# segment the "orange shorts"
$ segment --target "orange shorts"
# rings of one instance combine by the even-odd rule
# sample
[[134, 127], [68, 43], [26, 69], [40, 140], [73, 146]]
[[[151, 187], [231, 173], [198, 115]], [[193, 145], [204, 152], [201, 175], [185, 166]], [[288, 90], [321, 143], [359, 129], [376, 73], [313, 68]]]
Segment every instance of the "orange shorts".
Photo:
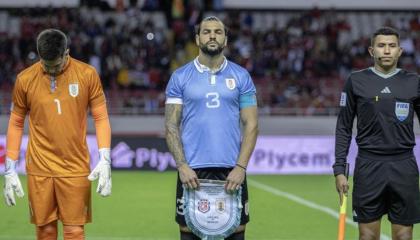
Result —
[[61, 220], [62, 223], [66, 225], [83, 225], [91, 221], [91, 182], [85, 177], [47, 177], [28, 175], [28, 190], [30, 214], [31, 223], [42, 226], [56, 220]]

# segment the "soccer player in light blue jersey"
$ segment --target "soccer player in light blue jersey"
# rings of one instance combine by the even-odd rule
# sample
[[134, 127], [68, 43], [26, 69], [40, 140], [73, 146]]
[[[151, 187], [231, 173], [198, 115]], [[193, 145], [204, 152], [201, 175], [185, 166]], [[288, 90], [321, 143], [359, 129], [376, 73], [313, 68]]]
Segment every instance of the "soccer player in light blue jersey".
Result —
[[[215, 16], [204, 18], [196, 29], [196, 43], [199, 48], [199, 54], [197, 58], [176, 70], [172, 75], [166, 90], [166, 104], [165, 115], [166, 139], [168, 146], [176, 161], [178, 172], [178, 177], [176, 207], [176, 220], [180, 227], [181, 240], [200, 239], [193, 234], [187, 226], [184, 217], [183, 186], [192, 189], [199, 188], [199, 179], [227, 180], [226, 191], [231, 192], [242, 186], [242, 204], [241, 223], [236, 232], [225, 239], [236, 240], [245, 239], [245, 225], [249, 220], [248, 195], [246, 181], [246, 168], [257, 139], [258, 129], [256, 90], [249, 73], [243, 68], [225, 58], [223, 51], [227, 44], [227, 30], [224, 24]], [[243, 132], [241, 137], [241, 122], [243, 126]]]

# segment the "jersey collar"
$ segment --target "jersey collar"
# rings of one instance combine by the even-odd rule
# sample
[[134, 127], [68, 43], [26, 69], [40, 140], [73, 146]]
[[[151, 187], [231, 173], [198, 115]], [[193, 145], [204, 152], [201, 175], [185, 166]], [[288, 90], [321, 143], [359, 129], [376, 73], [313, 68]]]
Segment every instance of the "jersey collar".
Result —
[[378, 71], [373, 67], [368, 68], [374, 73], [380, 77], [387, 79], [395, 75], [399, 72], [400, 72], [401, 69], [400, 68], [396, 68], [394, 71], [387, 74], [382, 73]]
[[[68, 54], [67, 60], [62, 70], [57, 76], [62, 74], [63, 73], [67, 70], [69, 66], [71, 61], [73, 61], [73, 58], [69, 55]], [[42, 66], [41, 62], [39, 60], [39, 64], [41, 65], [39, 65], [41, 70], [43, 74], [47, 74], [43, 67]]]
[[217, 70], [212, 71], [206, 66], [202, 64], [198, 61], [198, 57], [197, 56], [194, 60], [194, 64], [196, 68], [200, 73], [207, 72], [216, 73], [222, 71], [226, 68], [228, 62], [226, 58], [227, 57], [223, 57], [223, 62]]

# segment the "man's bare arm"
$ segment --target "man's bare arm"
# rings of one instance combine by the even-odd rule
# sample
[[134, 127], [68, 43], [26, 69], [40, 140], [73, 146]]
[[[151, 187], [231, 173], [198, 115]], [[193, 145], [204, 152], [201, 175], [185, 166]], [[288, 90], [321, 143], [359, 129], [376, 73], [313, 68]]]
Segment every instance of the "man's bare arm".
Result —
[[241, 110], [241, 120], [244, 127], [243, 130], [243, 137], [240, 151], [238, 159], [236, 165], [233, 169], [229, 174], [227, 178], [227, 183], [225, 187], [228, 192], [237, 190], [243, 182], [245, 178], [245, 173], [248, 163], [250, 157], [253, 151], [255, 146], [258, 133], [258, 121], [257, 106], [253, 107], [249, 107]]
[[169, 148], [175, 160], [181, 182], [187, 186], [188, 188], [195, 189], [199, 187], [199, 183], [198, 178], [195, 172], [189, 166], [186, 161], [183, 147], [180, 135], [180, 126], [182, 111], [182, 104], [166, 104], [165, 109], [165, 115], [166, 141]]
[[182, 104], [166, 104], [165, 109], [165, 126], [166, 132], [165, 130], [166, 141], [169, 149], [175, 159], [177, 168], [178, 168], [184, 164], [186, 164], [186, 161], [182, 144], [180, 134], [180, 126], [182, 111]]
[[243, 126], [243, 137], [241, 145], [240, 152], [237, 164], [246, 168], [251, 155], [254, 149], [259, 131], [258, 126], [258, 114], [257, 107], [250, 107], [241, 110], [241, 119]]

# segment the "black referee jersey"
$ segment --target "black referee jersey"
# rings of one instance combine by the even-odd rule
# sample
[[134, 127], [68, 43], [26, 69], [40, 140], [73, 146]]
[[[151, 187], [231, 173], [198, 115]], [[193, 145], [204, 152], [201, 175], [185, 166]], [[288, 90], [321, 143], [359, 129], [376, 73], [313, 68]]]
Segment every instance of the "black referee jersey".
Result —
[[345, 84], [340, 100], [340, 109], [337, 121], [336, 130], [335, 156], [336, 161], [333, 167], [335, 175], [344, 174], [346, 158], [351, 141], [353, 122], [356, 115], [357, 117], [357, 132], [356, 141], [359, 149], [358, 156], [362, 158], [373, 158], [381, 160], [395, 159], [397, 157], [413, 156], [412, 150], [415, 144], [415, 136], [413, 130], [413, 114], [415, 110], [419, 117], [420, 107], [419, 78], [417, 74], [398, 69], [393, 73], [386, 75], [379, 73], [373, 68], [368, 68], [363, 70], [351, 73]]

